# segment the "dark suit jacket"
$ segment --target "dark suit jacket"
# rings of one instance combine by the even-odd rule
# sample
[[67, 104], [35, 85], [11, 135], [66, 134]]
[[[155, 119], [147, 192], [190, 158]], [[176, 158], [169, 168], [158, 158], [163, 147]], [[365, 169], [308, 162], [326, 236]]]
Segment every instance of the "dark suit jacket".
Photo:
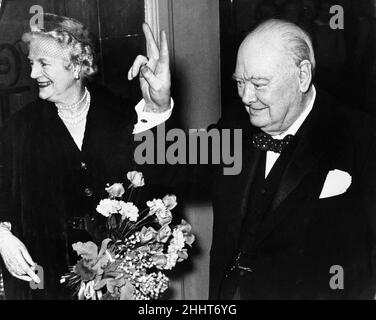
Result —
[[[376, 222], [376, 136], [373, 122], [364, 115], [341, 106], [323, 93], [318, 92], [313, 109], [298, 132], [299, 138], [297, 145], [285, 168], [277, 190], [272, 197], [270, 208], [263, 214], [263, 221], [254, 233], [249, 236], [251, 240], [246, 249], [246, 263], [254, 272], [242, 272], [239, 282], [242, 299], [344, 299], [373, 298], [376, 289], [374, 280], [375, 264], [374, 258]], [[210, 299], [221, 298], [221, 287], [238, 251], [240, 233], [242, 221], [247, 212], [250, 186], [255, 173], [255, 163], [261, 152], [252, 147], [250, 136], [255, 129], [250, 126], [244, 130], [243, 141], [243, 169], [239, 176], [223, 176], [221, 167], [215, 175], [213, 186], [214, 224], [210, 271]], [[351, 175], [352, 183], [347, 192], [325, 199], [319, 199], [327, 174], [334, 169], [345, 171]], [[342, 266], [344, 273], [344, 290], [332, 290], [329, 284], [331, 277], [330, 268], [335, 265]], [[241, 127], [233, 121], [221, 121], [220, 127]]]

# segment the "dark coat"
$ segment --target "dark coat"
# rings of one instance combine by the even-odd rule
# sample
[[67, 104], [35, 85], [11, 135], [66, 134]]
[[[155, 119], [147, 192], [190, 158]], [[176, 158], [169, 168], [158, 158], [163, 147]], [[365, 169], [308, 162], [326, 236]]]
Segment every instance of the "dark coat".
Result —
[[[294, 138], [296, 145], [283, 171], [275, 192], [268, 198], [260, 225], [249, 236], [242, 265], [249, 267], [252, 271], [237, 272], [238, 278], [234, 277], [234, 289], [239, 284], [241, 299], [372, 299], [376, 289], [374, 280], [375, 266], [376, 196], [376, 136], [373, 122], [364, 115], [341, 106], [319, 91], [312, 111]], [[252, 148], [251, 135], [256, 129], [249, 126], [243, 133], [243, 169], [239, 176], [223, 176], [221, 167], [214, 178], [213, 192], [214, 222], [210, 269], [210, 299], [226, 298], [231, 300], [233, 291], [223, 296], [226, 274], [231, 274], [230, 270], [238, 251], [242, 222], [248, 211], [249, 192], [255, 173], [257, 160], [262, 151]], [[336, 168], [351, 174], [352, 183], [349, 189], [343, 194], [324, 199], [318, 199], [328, 172]], [[329, 284], [331, 277], [330, 268], [336, 264], [344, 269], [344, 290], [332, 290]], [[232, 121], [222, 121], [221, 127], [236, 127]]]
[[[1, 166], [0, 185], [0, 221], [10, 221], [12, 225], [12, 232], [24, 242], [35, 262], [44, 268], [45, 290], [29, 290], [29, 284], [13, 277], [3, 268], [6, 294], [9, 299], [54, 299], [67, 298], [67, 292], [59, 282], [60, 277], [66, 273], [69, 261], [67, 253], [70, 249], [71, 243], [67, 242], [67, 221], [74, 216], [94, 215], [97, 220], [102, 219], [95, 212], [95, 208], [101, 198], [105, 198], [105, 183], [121, 182], [126, 179], [126, 172], [133, 169], [133, 137], [132, 132], [135, 119], [134, 105], [129, 105], [115, 98], [111, 93], [100, 87], [94, 86], [89, 88], [92, 98], [81, 152], [77, 147], [65, 126], [58, 116], [56, 108], [53, 103], [39, 100], [25, 107], [11, 119], [1, 130], [0, 162]], [[87, 235], [79, 235], [77, 240], [84, 241]]]

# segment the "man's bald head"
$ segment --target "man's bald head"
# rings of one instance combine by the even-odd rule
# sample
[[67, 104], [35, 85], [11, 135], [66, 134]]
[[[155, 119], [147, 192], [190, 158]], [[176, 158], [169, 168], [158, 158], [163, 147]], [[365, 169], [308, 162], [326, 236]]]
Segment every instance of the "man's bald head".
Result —
[[310, 62], [311, 66], [312, 75], [314, 75], [316, 64], [312, 41], [309, 35], [303, 30], [295, 24], [281, 20], [275, 19], [271, 19], [261, 24], [248, 34], [242, 43], [241, 48], [249, 45], [251, 41], [262, 41], [266, 43], [270, 43], [273, 42], [275, 46], [280, 46], [281, 50], [285, 50], [285, 53], [290, 55], [297, 67], [305, 60]]
[[245, 38], [239, 49], [234, 77], [237, 82], [238, 93], [249, 113], [251, 123], [265, 132], [272, 134], [279, 134], [287, 130], [303, 111], [312, 93], [311, 85], [313, 72], [315, 65], [315, 59], [310, 38], [304, 31], [294, 24], [279, 20], [269, 20], [259, 26]]

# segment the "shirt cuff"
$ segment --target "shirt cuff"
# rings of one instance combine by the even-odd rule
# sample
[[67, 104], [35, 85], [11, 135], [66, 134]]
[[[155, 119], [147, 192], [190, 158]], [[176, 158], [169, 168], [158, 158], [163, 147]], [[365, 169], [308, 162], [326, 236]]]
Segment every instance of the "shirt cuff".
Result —
[[156, 113], [148, 112], [144, 111], [145, 101], [143, 98], [136, 106], [135, 109], [138, 117], [138, 121], [134, 127], [133, 134], [137, 134], [150, 129], [166, 121], [170, 118], [171, 114], [174, 107], [174, 102], [172, 98], [171, 98], [169, 110], [162, 113]]

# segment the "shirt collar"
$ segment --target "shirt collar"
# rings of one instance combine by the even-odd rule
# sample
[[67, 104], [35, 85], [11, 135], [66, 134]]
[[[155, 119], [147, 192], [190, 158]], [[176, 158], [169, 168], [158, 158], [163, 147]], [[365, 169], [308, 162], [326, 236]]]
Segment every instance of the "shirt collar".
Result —
[[311, 111], [313, 107], [316, 97], [316, 90], [314, 86], [312, 84], [313, 93], [312, 97], [307, 106], [304, 110], [291, 126], [284, 132], [281, 134], [272, 136], [272, 138], [277, 139], [282, 139], [288, 135], [295, 135], [307, 117]]

